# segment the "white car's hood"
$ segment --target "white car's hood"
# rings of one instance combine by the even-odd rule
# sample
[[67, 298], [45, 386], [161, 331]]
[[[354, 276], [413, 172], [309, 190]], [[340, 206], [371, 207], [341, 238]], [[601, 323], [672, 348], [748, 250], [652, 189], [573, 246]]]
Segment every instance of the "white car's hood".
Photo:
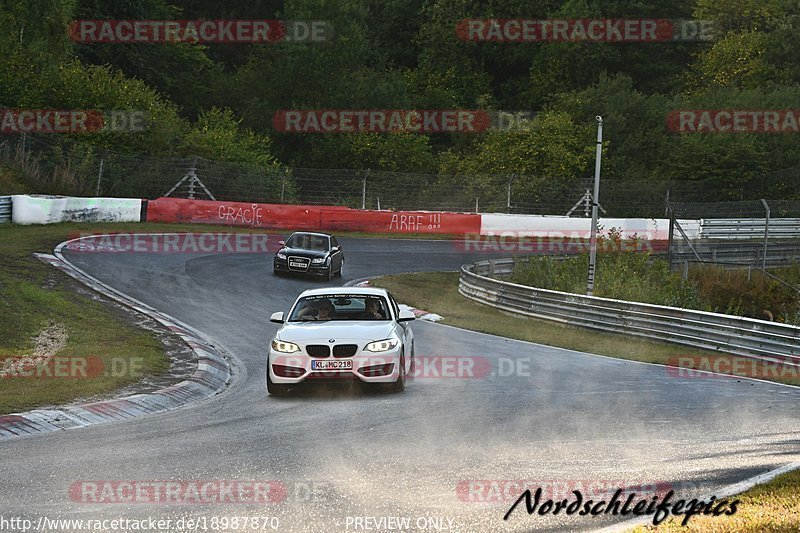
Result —
[[327, 343], [331, 339], [338, 341], [349, 341], [368, 342], [385, 339], [391, 336], [394, 327], [392, 321], [340, 321], [288, 323], [280, 330], [277, 337], [284, 341], [306, 343], [316, 341]]

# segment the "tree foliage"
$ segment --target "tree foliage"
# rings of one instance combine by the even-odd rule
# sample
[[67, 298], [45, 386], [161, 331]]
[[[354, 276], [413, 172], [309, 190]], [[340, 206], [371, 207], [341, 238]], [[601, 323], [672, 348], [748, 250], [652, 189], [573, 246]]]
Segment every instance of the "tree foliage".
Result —
[[[786, 183], [759, 185], [759, 175], [800, 165], [799, 134], [680, 134], [666, 128], [667, 115], [680, 109], [792, 109], [800, 99], [800, 5], [794, 0], [493, 0], [285, 0], [232, 0], [224, 4], [207, 0], [135, 0], [112, 3], [95, 0], [6, 0], [0, 8], [0, 105], [7, 108], [47, 108], [145, 111], [149, 118], [147, 131], [106, 133], [53, 141], [67, 144], [84, 161], [107, 149], [162, 156], [189, 155], [274, 168], [278, 166], [366, 169], [439, 174], [441, 184], [462, 182], [468, 174], [475, 189], [504, 191], [508, 174], [531, 176], [517, 185], [522, 195], [534, 199], [555, 180], [567, 186], [591, 174], [594, 156], [595, 115], [605, 115], [604, 175], [611, 184], [639, 184], [644, 193], [676, 181], [695, 184], [698, 197], [734, 198], [792, 188]], [[76, 19], [279, 19], [291, 21], [325, 21], [334, 28], [335, 38], [327, 42], [256, 44], [74, 44], [66, 36], [69, 22]], [[526, 111], [535, 114], [522, 131], [495, 130], [479, 134], [304, 134], [275, 132], [271, 118], [282, 109], [464, 109]], [[561, 42], [492, 43], [460, 40], [455, 28], [465, 18], [643, 18], [713, 20], [716, 33], [712, 41], [631, 43]]]

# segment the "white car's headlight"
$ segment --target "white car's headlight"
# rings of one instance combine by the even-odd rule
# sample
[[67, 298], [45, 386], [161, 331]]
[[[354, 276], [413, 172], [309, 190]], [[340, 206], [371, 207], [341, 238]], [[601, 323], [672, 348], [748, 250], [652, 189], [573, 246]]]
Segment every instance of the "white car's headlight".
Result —
[[280, 259], [285, 260], [287, 258], [285, 254], [280, 252], [276, 254], [276, 257]]
[[287, 353], [291, 353], [300, 351], [299, 346], [293, 343], [289, 342], [282, 341], [274, 339], [271, 344], [273, 349], [278, 352]]
[[319, 258], [314, 258], [312, 259], [312, 263], [317, 264], [321, 264], [326, 262], [327, 261], [327, 257], [317, 257]]
[[395, 339], [387, 339], [385, 340], [377, 341], [370, 343], [366, 346], [366, 351], [377, 352], [384, 352], [392, 349], [396, 347], [399, 341]]

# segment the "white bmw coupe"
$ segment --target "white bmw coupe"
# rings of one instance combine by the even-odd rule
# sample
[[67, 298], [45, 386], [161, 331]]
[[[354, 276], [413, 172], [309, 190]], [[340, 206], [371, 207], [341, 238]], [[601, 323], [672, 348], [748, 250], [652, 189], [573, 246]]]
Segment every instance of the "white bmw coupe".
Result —
[[350, 380], [383, 385], [393, 391], [402, 391], [413, 368], [414, 336], [409, 323], [416, 318], [412, 311], [400, 310], [393, 297], [384, 288], [334, 287], [307, 290], [300, 294], [287, 315], [279, 311], [271, 315], [270, 322], [282, 324], [270, 346], [266, 370], [267, 391], [273, 395], [283, 395], [293, 386], [303, 383]]

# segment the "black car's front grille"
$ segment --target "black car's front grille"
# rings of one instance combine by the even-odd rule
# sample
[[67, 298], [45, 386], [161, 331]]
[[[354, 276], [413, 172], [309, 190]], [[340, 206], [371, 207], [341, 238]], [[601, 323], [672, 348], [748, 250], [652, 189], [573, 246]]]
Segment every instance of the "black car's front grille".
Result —
[[342, 344], [338, 345], [335, 345], [333, 349], [333, 357], [350, 357], [354, 356], [358, 349], [358, 346], [354, 344]]
[[330, 350], [329, 346], [325, 345], [309, 345], [305, 347], [309, 356], [322, 358], [330, 356]]
[[289, 270], [300, 271], [307, 271], [310, 263], [310, 259], [304, 257], [294, 256], [289, 256], [287, 265], [288, 265]]

